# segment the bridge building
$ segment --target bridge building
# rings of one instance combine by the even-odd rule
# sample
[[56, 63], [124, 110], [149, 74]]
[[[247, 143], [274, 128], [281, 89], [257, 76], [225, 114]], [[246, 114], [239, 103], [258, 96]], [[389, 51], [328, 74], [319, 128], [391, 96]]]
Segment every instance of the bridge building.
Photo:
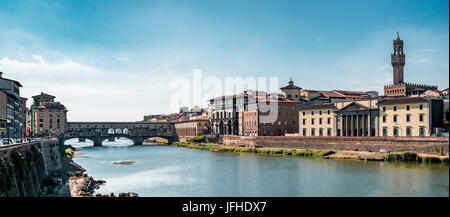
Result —
[[160, 137], [168, 140], [169, 143], [173, 142], [178, 140], [173, 123], [153, 123], [140, 121], [142, 122], [67, 122], [67, 132], [59, 136], [60, 143], [64, 143], [65, 140], [73, 138], [78, 138], [82, 140], [88, 139], [93, 141], [95, 146], [101, 146], [104, 140], [114, 141], [114, 137], [124, 137], [133, 141], [135, 145], [141, 145], [145, 139], [155, 137]]

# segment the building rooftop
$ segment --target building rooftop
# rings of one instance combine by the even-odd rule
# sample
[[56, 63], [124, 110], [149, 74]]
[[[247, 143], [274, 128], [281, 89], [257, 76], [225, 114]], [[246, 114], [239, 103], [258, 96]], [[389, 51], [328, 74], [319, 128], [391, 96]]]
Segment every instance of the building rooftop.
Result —
[[41, 92], [41, 94], [33, 96], [31, 97], [33, 98], [37, 98], [43, 96], [48, 96], [53, 98], [57, 98], [55, 96]]
[[328, 103], [324, 104], [320, 104], [312, 105], [305, 106], [299, 109], [302, 110], [310, 110], [315, 109], [330, 108], [334, 108], [335, 106], [335, 104], [333, 103]]
[[280, 88], [281, 90], [286, 89], [298, 89], [300, 90], [301, 88], [297, 86], [295, 86], [293, 81], [292, 80], [291, 78], [290, 81], [289, 80], [288, 85]]
[[382, 100], [377, 103], [379, 104], [391, 104], [402, 103], [419, 102], [430, 100], [426, 97], [411, 97], [409, 98], [404, 98], [386, 99]]

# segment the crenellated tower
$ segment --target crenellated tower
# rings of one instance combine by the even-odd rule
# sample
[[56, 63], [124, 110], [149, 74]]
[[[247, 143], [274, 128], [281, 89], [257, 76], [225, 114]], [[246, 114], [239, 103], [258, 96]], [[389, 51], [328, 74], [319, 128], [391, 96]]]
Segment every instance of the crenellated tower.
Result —
[[403, 40], [400, 39], [398, 32], [397, 33], [397, 38], [393, 42], [393, 54], [391, 54], [391, 63], [393, 67], [393, 84], [387, 85], [384, 86], [384, 96], [392, 98], [399, 98], [404, 97], [415, 96], [423, 94], [426, 90], [437, 90], [437, 86], [420, 84], [408, 83], [404, 82], [404, 72], [405, 58]]
[[396, 84], [404, 83], [404, 75], [405, 55], [403, 49], [403, 40], [400, 39], [398, 32], [397, 33], [397, 39], [393, 41], [393, 54], [391, 54], [391, 63], [393, 67], [393, 83]]

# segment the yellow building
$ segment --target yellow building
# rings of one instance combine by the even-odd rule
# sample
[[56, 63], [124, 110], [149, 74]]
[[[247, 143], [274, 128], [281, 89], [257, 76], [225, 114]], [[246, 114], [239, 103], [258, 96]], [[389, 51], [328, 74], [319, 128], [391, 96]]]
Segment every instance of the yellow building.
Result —
[[336, 136], [336, 130], [334, 126], [336, 126], [336, 115], [335, 113], [336, 107], [334, 103], [328, 103], [326, 104], [321, 104], [305, 106], [300, 109], [299, 118], [299, 124], [300, 136]]
[[430, 99], [426, 97], [412, 97], [408, 98], [403, 98], [383, 99], [379, 101], [377, 99], [346, 102], [339, 102], [323, 104], [305, 106], [300, 109], [299, 118], [299, 136], [349, 136], [353, 137], [370, 136], [401, 136], [405, 137], [410, 136], [430, 136], [433, 134], [439, 135], [439, 131], [443, 126], [443, 119], [444, 110], [443, 101], [438, 99]]
[[443, 107], [442, 100], [434, 100], [423, 97], [415, 97], [411, 98], [391, 99], [382, 100], [378, 104], [380, 111], [379, 119], [381, 136], [431, 136], [434, 132], [434, 128], [442, 127], [442, 123], [439, 119], [441, 119], [443, 112]]

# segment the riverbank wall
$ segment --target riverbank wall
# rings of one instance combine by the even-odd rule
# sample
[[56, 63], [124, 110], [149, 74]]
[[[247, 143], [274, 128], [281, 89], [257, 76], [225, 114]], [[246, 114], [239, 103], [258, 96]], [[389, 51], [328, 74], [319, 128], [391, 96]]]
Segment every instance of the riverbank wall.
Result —
[[[64, 171], [69, 167], [76, 170], [75, 166], [71, 165], [71, 160], [60, 152], [59, 149], [58, 141], [48, 140], [50, 141], [39, 141], [26, 143], [4, 147], [0, 147], [0, 196], [13, 197], [33, 197], [40, 196], [42, 187], [49, 184], [55, 187], [58, 183], [48, 178], [50, 175]], [[61, 189], [55, 194], [62, 196], [70, 196], [70, 190], [68, 189]], [[60, 184], [64, 186], [64, 181], [59, 177]]]
[[329, 150], [368, 151], [377, 152], [381, 149], [386, 149], [392, 152], [415, 152], [423, 154], [427, 154], [445, 156], [449, 155], [449, 137], [312, 137], [290, 136], [238, 136], [226, 135], [222, 137], [223, 145], [239, 147], [238, 146], [258, 147], [273, 148], [306, 149]]

